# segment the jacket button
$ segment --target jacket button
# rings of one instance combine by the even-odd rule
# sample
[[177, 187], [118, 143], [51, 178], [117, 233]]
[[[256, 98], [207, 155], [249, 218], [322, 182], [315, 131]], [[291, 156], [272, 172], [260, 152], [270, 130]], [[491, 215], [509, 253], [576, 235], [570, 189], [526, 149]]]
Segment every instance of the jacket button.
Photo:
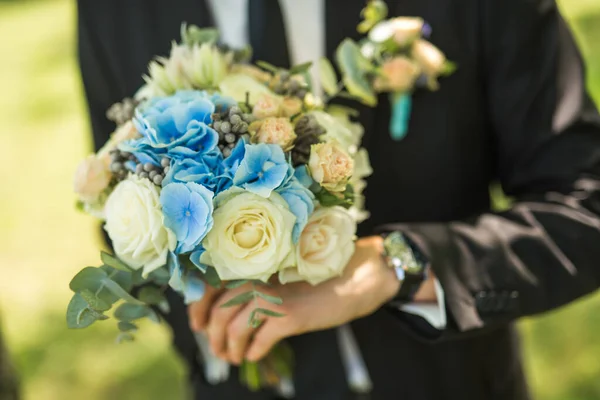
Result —
[[491, 309], [491, 299], [488, 292], [480, 292], [476, 294], [475, 299], [475, 303], [476, 307], [480, 312], [485, 313], [490, 311]]

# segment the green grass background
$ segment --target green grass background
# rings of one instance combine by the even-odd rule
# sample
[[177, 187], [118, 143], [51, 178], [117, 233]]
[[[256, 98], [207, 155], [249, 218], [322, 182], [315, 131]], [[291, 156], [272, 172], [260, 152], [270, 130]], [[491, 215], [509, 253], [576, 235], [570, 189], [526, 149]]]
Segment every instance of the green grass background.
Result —
[[[84, 265], [98, 263], [97, 248], [100, 242], [96, 223], [91, 219], [75, 212], [73, 207], [75, 199], [71, 192], [71, 179], [74, 169], [91, 145], [75, 56], [75, 7], [73, 1], [61, 0], [34, 1], [5, 1], [0, 1], [0, 307], [4, 332], [20, 375], [25, 399], [41, 400], [100, 399], [126, 400], [182, 399], [185, 388], [185, 368], [169, 348], [169, 333], [162, 327], [145, 323], [135, 344], [114, 345], [115, 328], [113, 323], [99, 324], [86, 331], [67, 331], [63, 312], [70, 296], [67, 285], [71, 276]], [[536, 398], [547, 400], [600, 400], [600, 296], [593, 296], [557, 312], [522, 322], [523, 344], [527, 370]], [[600, 0], [562, 0], [561, 5], [576, 33], [588, 63], [589, 85], [596, 99], [600, 99]]]

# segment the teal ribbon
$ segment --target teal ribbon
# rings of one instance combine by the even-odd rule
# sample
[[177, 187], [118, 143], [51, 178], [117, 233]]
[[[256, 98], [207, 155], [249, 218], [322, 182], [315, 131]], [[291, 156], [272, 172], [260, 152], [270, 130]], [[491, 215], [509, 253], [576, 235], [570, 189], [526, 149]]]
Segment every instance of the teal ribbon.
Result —
[[408, 132], [411, 110], [412, 112], [412, 98], [410, 93], [404, 93], [400, 94], [390, 94], [390, 101], [392, 105], [392, 113], [390, 121], [390, 132], [393, 140], [398, 141], [404, 138]]

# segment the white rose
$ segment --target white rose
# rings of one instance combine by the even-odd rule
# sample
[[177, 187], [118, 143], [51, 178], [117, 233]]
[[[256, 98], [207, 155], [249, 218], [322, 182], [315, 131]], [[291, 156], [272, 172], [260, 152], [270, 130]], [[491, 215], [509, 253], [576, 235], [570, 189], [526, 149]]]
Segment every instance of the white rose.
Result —
[[279, 275], [280, 282], [284, 284], [289, 282], [306, 281], [313, 285], [317, 284], [336, 276], [340, 276], [353, 254], [355, 249], [354, 241], [356, 232], [356, 223], [345, 209], [340, 207], [332, 207], [317, 209], [311, 216], [301, 235], [296, 250], [297, 267], [282, 270]]
[[314, 116], [318, 124], [322, 126], [327, 132], [320, 138], [326, 140], [336, 140], [350, 155], [354, 154], [357, 150], [364, 132], [364, 129], [361, 124], [352, 122], [347, 114], [342, 111], [331, 108], [328, 112], [320, 111], [313, 111], [308, 114]]
[[354, 171], [349, 183], [352, 185], [354, 199], [352, 207], [348, 211], [355, 221], [359, 223], [369, 218], [370, 214], [365, 209], [365, 199], [362, 193], [366, 187], [367, 183], [365, 178], [371, 175], [373, 172], [368, 153], [365, 148], [361, 148], [356, 154], [354, 158]]
[[173, 232], [164, 226], [158, 187], [146, 179], [140, 179], [133, 175], [119, 183], [109, 197], [105, 206], [106, 223], [104, 227], [112, 241], [116, 255], [132, 268], [137, 269], [143, 268], [143, 277], [147, 276], [151, 272], [166, 264], [168, 252], [174, 250], [176, 245], [176, 238]]
[[381, 43], [393, 38], [396, 43], [400, 46], [404, 46], [419, 38], [421, 36], [424, 23], [423, 19], [418, 17], [400, 17], [383, 21], [374, 26], [369, 35], [369, 39], [374, 42]]
[[222, 193], [215, 198], [216, 208], [213, 216], [214, 226], [203, 241], [204, 252], [201, 257], [201, 262], [214, 267], [222, 280], [253, 279], [266, 281], [281, 268], [294, 265], [293, 257], [292, 232], [296, 218], [289, 210], [288, 205], [282, 197], [274, 192], [268, 199], [243, 190], [239, 188], [233, 188]]

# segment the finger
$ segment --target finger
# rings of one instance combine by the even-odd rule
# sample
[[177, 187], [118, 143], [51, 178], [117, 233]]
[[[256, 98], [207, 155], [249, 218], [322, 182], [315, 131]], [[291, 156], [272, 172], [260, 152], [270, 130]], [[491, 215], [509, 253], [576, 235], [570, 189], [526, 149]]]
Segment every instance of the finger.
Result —
[[210, 308], [216, 298], [220, 293], [220, 290], [208, 285], [206, 285], [205, 293], [201, 300], [193, 303], [188, 306], [188, 316], [191, 329], [195, 332], [201, 332], [205, 330], [208, 322]]
[[234, 364], [239, 365], [243, 360], [252, 336], [255, 330], [249, 322], [250, 315], [253, 311], [253, 307], [248, 306], [242, 310], [232, 319], [227, 328], [227, 337], [226, 341], [227, 351], [227, 359]]
[[246, 353], [246, 360], [253, 362], [257, 362], [266, 356], [278, 341], [280, 341], [283, 337], [279, 332], [281, 331], [280, 326], [275, 319], [272, 318], [265, 321], [262, 326], [257, 329], [253, 337]]
[[244, 291], [244, 289], [239, 288], [225, 292], [211, 307], [207, 331], [210, 344], [214, 354], [222, 358], [225, 358], [227, 354], [227, 328], [230, 322], [241, 310], [245, 308], [245, 304], [229, 307], [223, 307], [221, 306]]

